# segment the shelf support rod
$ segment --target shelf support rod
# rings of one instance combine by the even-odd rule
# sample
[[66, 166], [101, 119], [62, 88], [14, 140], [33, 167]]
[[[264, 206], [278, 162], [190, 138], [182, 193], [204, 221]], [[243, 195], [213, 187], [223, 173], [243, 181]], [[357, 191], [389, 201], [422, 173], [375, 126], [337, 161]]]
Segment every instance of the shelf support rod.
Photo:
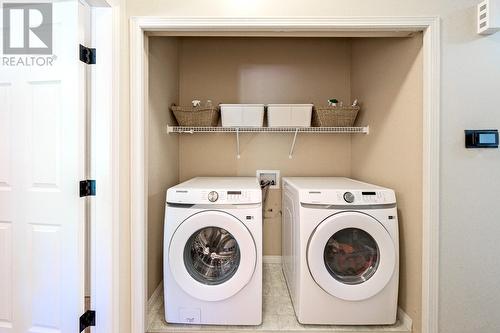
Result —
[[236, 128], [236, 132], [237, 146], [237, 159], [240, 159], [240, 147], [239, 132], [239, 128]]
[[298, 128], [296, 129], [295, 130], [294, 136], [291, 147], [289, 154], [289, 159], [292, 159], [293, 157], [293, 153], [295, 145], [298, 132]]

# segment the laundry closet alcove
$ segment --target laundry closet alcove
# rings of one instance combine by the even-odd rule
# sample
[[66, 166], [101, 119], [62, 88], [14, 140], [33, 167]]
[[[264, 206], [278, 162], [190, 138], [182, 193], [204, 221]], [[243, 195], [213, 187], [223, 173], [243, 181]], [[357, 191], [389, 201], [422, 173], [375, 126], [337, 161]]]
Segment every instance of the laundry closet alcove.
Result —
[[[147, 185], [147, 295], [149, 299], [147, 320], [148, 332], [189, 331], [192, 327], [166, 324], [161, 316], [163, 299], [161, 295], [165, 193], [168, 187], [196, 176], [254, 176], [257, 169], [279, 169], [282, 176], [345, 176], [394, 188], [397, 196], [401, 247], [399, 305], [402, 310], [398, 324], [388, 327], [341, 327], [337, 330], [389, 332], [410, 332], [411, 324], [420, 326], [421, 315], [423, 158], [423, 76], [422, 33], [407, 32], [356, 37], [354, 33], [340, 37], [324, 36], [318, 37], [285, 35], [265, 36], [189, 36], [181, 34], [156, 33], [148, 35], [147, 70], [148, 131], [146, 160]], [[369, 134], [363, 133], [299, 133], [293, 151], [293, 159], [289, 156], [294, 133], [240, 133], [238, 158], [235, 133], [168, 133], [167, 126], [178, 125], [169, 108], [172, 104], [189, 105], [193, 99], [214, 103], [311, 103], [324, 106], [329, 98], [337, 98], [347, 104], [358, 98], [362, 106], [355, 125], [362, 129], [369, 125]], [[264, 288], [269, 297], [286, 296], [286, 286], [280, 285], [281, 225], [281, 190], [271, 190], [266, 201], [263, 219], [264, 269]], [[264, 311], [264, 324], [260, 327], [230, 327], [230, 330], [282, 331], [286, 330], [335, 331], [337, 327], [303, 326], [293, 322], [293, 312], [287, 304], [268, 304]], [[196, 330], [214, 331], [218, 328], [197, 326]]]

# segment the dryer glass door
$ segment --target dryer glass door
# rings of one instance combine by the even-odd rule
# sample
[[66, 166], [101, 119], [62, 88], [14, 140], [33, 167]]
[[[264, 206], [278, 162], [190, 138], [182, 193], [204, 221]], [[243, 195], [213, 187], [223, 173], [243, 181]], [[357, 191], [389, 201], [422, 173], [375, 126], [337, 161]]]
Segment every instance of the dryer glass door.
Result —
[[387, 285], [394, 273], [397, 262], [397, 255], [394, 243], [389, 233], [379, 221], [369, 215], [359, 212], [342, 212], [329, 217], [319, 224], [309, 239], [307, 254], [307, 261], [312, 277], [321, 288], [333, 296], [347, 300], [362, 300], [367, 299], [377, 294]]
[[256, 245], [251, 233], [243, 222], [226, 212], [213, 210], [207, 210], [192, 215], [182, 222], [175, 231], [170, 241], [168, 253], [168, 265], [171, 273], [178, 285], [187, 293], [197, 299], [208, 301], [219, 301], [233, 296], [248, 284], [255, 271], [257, 259]]
[[356, 228], [346, 228], [337, 232], [329, 238], [324, 250], [324, 259], [326, 267], [333, 278], [344, 283], [353, 285], [363, 283], [372, 277], [375, 273], [378, 267], [380, 255], [378, 245], [372, 236], [364, 230]]

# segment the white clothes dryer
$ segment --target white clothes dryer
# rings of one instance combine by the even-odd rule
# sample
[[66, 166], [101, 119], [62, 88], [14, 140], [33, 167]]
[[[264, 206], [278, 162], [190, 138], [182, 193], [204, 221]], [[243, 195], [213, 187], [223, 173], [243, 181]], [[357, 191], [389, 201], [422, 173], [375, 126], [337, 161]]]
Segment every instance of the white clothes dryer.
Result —
[[396, 320], [398, 291], [399, 263], [398, 223], [395, 194], [393, 190], [346, 178], [332, 177], [292, 177], [283, 179], [283, 220], [282, 231], [283, 257], [282, 264], [284, 274], [298, 321], [304, 324], [362, 325], [394, 324]]
[[172, 323], [232, 325], [259, 325], [262, 321], [262, 193], [256, 177], [198, 177], [168, 189], [165, 219], [164, 244], [164, 277], [165, 317], [167, 322]]

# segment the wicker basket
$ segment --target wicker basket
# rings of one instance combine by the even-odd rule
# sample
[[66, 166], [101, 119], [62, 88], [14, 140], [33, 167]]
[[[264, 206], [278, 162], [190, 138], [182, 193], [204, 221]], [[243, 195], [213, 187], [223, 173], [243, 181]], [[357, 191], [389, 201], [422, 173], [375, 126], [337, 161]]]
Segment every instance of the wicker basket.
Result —
[[213, 127], [218, 125], [219, 116], [219, 112], [218, 107], [205, 107], [197, 106], [199, 107], [187, 106], [178, 106], [172, 105], [171, 109], [177, 121], [180, 126], [199, 127]]
[[359, 106], [338, 107], [328, 106], [324, 106], [320, 107], [314, 107], [313, 112], [312, 122], [312, 126], [317, 127], [349, 127], [353, 126], [360, 108]]

